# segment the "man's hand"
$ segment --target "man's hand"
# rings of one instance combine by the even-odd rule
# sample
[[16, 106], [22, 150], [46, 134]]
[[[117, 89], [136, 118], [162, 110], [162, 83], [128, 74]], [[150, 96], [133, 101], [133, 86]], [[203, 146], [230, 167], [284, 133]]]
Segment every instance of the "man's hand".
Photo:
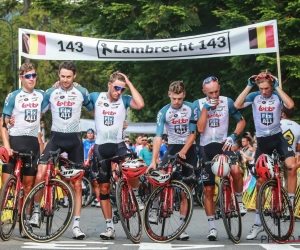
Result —
[[219, 104], [219, 100], [217, 99], [210, 99], [208, 102], [203, 105], [204, 108], [208, 110], [210, 110], [210, 109], [215, 107]]
[[8, 126], [9, 124], [12, 128], [14, 126], [15, 118], [16, 117], [12, 115], [9, 120]]
[[[58, 81], [54, 83], [52, 87], [55, 88], [59, 88], [60, 86], [60, 82]], [[81, 85], [79, 83], [75, 82], [73, 82], [73, 85], [76, 87], [80, 87]]]
[[236, 139], [235, 135], [233, 134], [229, 136], [225, 139], [224, 144], [224, 146], [222, 148], [223, 151], [230, 151], [232, 146], [233, 146], [234, 142]]
[[186, 159], [186, 151], [180, 150], [182, 151], [178, 152], [179, 157], [183, 159]]
[[277, 77], [274, 77], [274, 88], [280, 87], [279, 86], [279, 82]]
[[147, 173], [151, 170], [155, 170], [156, 168], [156, 163], [155, 162], [151, 162], [151, 163], [147, 169], [146, 172]]
[[125, 82], [127, 86], [128, 84], [126, 83], [130, 82], [127, 76], [124, 74], [120, 72], [117, 74], [120, 75], [124, 77], [125, 78]]
[[247, 85], [251, 87], [253, 87], [256, 83], [255, 78], [258, 76], [256, 75], [252, 75], [252, 76], [248, 78], [248, 80]]
[[11, 156], [13, 155], [13, 150], [11, 148], [7, 147], [5, 147], [10, 157]]

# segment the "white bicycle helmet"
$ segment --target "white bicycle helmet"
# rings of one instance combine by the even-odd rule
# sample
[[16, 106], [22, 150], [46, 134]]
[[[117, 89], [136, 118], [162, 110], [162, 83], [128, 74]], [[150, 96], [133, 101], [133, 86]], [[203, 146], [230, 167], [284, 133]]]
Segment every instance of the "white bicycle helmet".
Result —
[[66, 179], [66, 180], [71, 181], [75, 181], [80, 178], [84, 175], [84, 169], [77, 169], [71, 168], [73, 169], [68, 169], [64, 166], [61, 166], [60, 175]]
[[230, 172], [231, 168], [231, 162], [230, 158], [226, 155], [222, 154], [218, 154], [213, 158], [212, 163], [212, 171], [216, 176], [223, 177], [227, 176]]
[[123, 163], [122, 166], [122, 173], [129, 177], [130, 178], [136, 178], [142, 175], [146, 170], [148, 168], [145, 162], [141, 159], [132, 159], [134, 160], [129, 160]]
[[159, 171], [155, 170], [150, 172], [149, 172], [147, 176], [146, 176], [150, 184], [157, 186], [162, 186], [167, 182], [169, 181], [171, 176], [170, 173], [163, 173]]

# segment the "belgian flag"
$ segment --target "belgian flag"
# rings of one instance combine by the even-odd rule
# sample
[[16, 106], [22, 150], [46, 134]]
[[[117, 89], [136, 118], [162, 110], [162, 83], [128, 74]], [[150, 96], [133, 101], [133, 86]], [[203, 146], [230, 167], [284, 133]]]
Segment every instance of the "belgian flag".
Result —
[[248, 31], [249, 39], [249, 43], [250, 49], [254, 49], [269, 48], [275, 47], [274, 30], [274, 29], [273, 25], [270, 25], [266, 26], [262, 26], [253, 28], [249, 28]]
[[23, 53], [25, 53], [33, 55], [46, 55], [46, 39], [45, 35], [33, 34], [27, 34], [23, 33], [22, 36], [23, 43], [22, 45], [22, 49]]

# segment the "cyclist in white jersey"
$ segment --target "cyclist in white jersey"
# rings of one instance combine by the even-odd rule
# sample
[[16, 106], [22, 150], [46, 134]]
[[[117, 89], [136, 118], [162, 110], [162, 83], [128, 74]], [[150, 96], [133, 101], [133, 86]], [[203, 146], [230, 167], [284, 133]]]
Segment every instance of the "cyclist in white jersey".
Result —
[[[249, 78], [247, 86], [239, 96], [235, 102], [235, 107], [239, 109], [243, 108], [251, 104], [252, 108], [256, 131], [257, 143], [257, 147], [255, 155], [255, 162], [262, 153], [271, 155], [273, 150], [276, 149], [278, 153], [285, 156], [285, 164], [288, 169], [288, 192], [293, 205], [297, 181], [297, 167], [296, 160], [294, 156], [294, 151], [284, 138], [281, 132], [280, 121], [281, 111], [283, 103], [289, 109], [294, 108], [294, 102], [279, 86], [278, 79], [270, 74], [268, 73], [262, 73]], [[247, 238], [249, 240], [256, 238], [258, 234], [264, 230], [258, 213], [257, 204], [256, 205], [256, 213], [255, 222]], [[263, 182], [263, 178], [258, 178], [256, 184], [257, 194], [260, 188], [260, 187]], [[259, 91], [248, 94], [256, 83], [258, 85]], [[277, 90], [273, 92], [273, 86]]]
[[[215, 208], [213, 200], [215, 189], [215, 176], [211, 169], [211, 164], [204, 164], [207, 162], [212, 160], [215, 155], [220, 154], [225, 154], [231, 157], [233, 157], [235, 162], [238, 162], [238, 154], [230, 150], [232, 146], [233, 146], [237, 136], [242, 132], [246, 124], [246, 123], [241, 114], [235, 107], [232, 99], [224, 96], [220, 96], [220, 85], [218, 79], [213, 76], [206, 78], [203, 82], [203, 92], [206, 96], [205, 98], [199, 99], [194, 102], [200, 114], [197, 124], [198, 130], [201, 134], [200, 141], [200, 154], [202, 158], [203, 166], [203, 182], [205, 193], [205, 198], [204, 205], [210, 229], [207, 238], [208, 240], [213, 241], [217, 239], [217, 231], [214, 219], [215, 212]], [[247, 211], [242, 202], [243, 183], [242, 172], [239, 164], [232, 164], [230, 173], [233, 179], [235, 192], [240, 208], [241, 214], [244, 215]], [[237, 122], [236, 128], [232, 134], [228, 136], [229, 117], [231, 114]]]
[[[162, 145], [162, 137], [164, 133], [164, 127], [168, 132], [168, 143], [169, 143], [167, 151], [162, 159], [161, 165], [164, 166], [168, 160], [168, 155], [173, 155], [177, 153], [186, 162], [196, 167], [197, 161], [196, 146], [195, 148], [196, 129], [197, 113], [193, 104], [184, 100], [186, 93], [183, 81], [175, 81], [170, 84], [168, 93], [171, 103], [162, 108], [157, 115], [156, 136], [153, 145], [153, 150], [152, 161], [147, 171], [151, 169], [156, 169], [157, 161], [161, 145]], [[187, 201], [185, 196], [182, 196], [182, 200], [180, 204], [180, 219], [181, 223], [184, 223], [186, 215], [186, 207]], [[157, 224], [158, 219], [156, 203], [154, 202], [152, 209], [149, 215], [149, 219], [150, 223]], [[193, 174], [193, 170], [183, 166], [182, 169], [182, 177], [189, 177]], [[185, 240], [189, 239], [189, 236], [185, 231], [176, 239], [181, 240]], [[185, 181], [189, 186], [189, 182]]]
[[[98, 165], [98, 161], [105, 159], [111, 158], [115, 156], [130, 153], [123, 140], [123, 126], [126, 115], [126, 110], [129, 106], [134, 109], [142, 109], [144, 106], [144, 101], [142, 97], [130, 81], [127, 76], [117, 71], [111, 74], [107, 92], [97, 92], [91, 93], [91, 100], [94, 106], [94, 111], [96, 131], [96, 139], [93, 156], [94, 165]], [[116, 237], [112, 217], [112, 207], [109, 199], [110, 187], [111, 162], [107, 161], [101, 164], [97, 182], [100, 184], [100, 201], [103, 214], [106, 221], [106, 231], [100, 234], [100, 238], [108, 240]], [[131, 185], [139, 203], [140, 210], [142, 207], [142, 203], [140, 197], [138, 196], [139, 182], [139, 178], [132, 180]], [[126, 89], [127, 86], [132, 94], [132, 96], [122, 94]]]
[[[49, 152], [61, 149], [61, 153], [65, 151], [68, 155], [68, 159], [74, 162], [79, 168], [83, 168], [83, 146], [80, 131], [80, 118], [82, 105], [86, 107], [89, 111], [93, 111], [93, 106], [90, 100], [88, 90], [80, 86], [75, 87], [73, 83], [76, 76], [76, 67], [74, 63], [70, 61], [60, 63], [58, 73], [60, 80], [60, 86], [57, 88], [51, 88], [46, 91], [42, 110], [43, 114], [49, 108], [51, 109], [52, 119], [51, 136], [39, 161], [38, 171], [35, 184], [37, 184], [44, 180], [44, 177], [47, 169], [45, 164], [50, 156]], [[72, 182], [75, 197], [74, 220], [72, 230], [74, 239], [81, 239], [85, 238], [85, 234], [79, 228], [82, 200], [82, 188], [81, 179]], [[38, 226], [40, 223], [40, 203], [42, 196], [42, 191], [34, 197], [34, 212], [29, 222], [33, 226]]]
[[[40, 155], [38, 136], [40, 135], [39, 130], [42, 103], [44, 98], [44, 92], [41, 90], [35, 89], [37, 74], [34, 67], [31, 63], [23, 63], [19, 70], [19, 77], [22, 83], [22, 87], [19, 89], [11, 93], [6, 97], [2, 113], [3, 125], [1, 128], [3, 143], [11, 156], [13, 150], [23, 153], [28, 153], [33, 152], [35, 156], [35, 160], [25, 159], [23, 161], [23, 169], [22, 167], [23, 177], [22, 182], [24, 186], [24, 193], [25, 199], [32, 188], [33, 188], [36, 174], [37, 161]], [[16, 161], [11, 157], [8, 164], [4, 164], [2, 168], [2, 185], [5, 183], [9, 176], [13, 173]], [[14, 116], [14, 124], [10, 129], [9, 135], [7, 128], [10, 116]]]
[[281, 113], [281, 119], [280, 123], [282, 131], [282, 133], [284, 137], [292, 147], [294, 152], [300, 152], [300, 125], [296, 122], [292, 120], [294, 115], [294, 109], [288, 109], [285, 107], [283, 107]]

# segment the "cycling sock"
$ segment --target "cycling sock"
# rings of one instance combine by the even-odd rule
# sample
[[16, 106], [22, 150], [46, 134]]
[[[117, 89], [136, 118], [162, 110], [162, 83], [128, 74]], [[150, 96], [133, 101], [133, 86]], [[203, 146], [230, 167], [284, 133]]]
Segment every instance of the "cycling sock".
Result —
[[293, 209], [294, 207], [294, 201], [295, 195], [296, 194], [288, 193], [288, 195], [291, 201], [292, 207]]
[[157, 209], [159, 206], [159, 200], [157, 197], [153, 200], [152, 207], [152, 208]]
[[34, 212], [39, 213], [41, 212], [40, 205], [39, 201], [38, 203], [34, 202]]
[[236, 192], [235, 193], [238, 203], [241, 203], [242, 201], [242, 194], [244, 193], [240, 192], [241, 193]]
[[208, 221], [210, 229], [215, 228], [216, 228], [214, 215], [210, 216], [207, 216]]
[[258, 210], [255, 210], [256, 214], [255, 215], [255, 224], [260, 226], [261, 225], [261, 221], [260, 217], [259, 212]]
[[110, 219], [106, 219], [106, 224], [108, 229], [109, 227], [114, 229], [114, 225], [111, 217]]
[[72, 229], [76, 228], [74, 227], [79, 227], [80, 217], [81, 216], [74, 216], [73, 226]]
[[135, 196], [139, 196], [139, 188], [132, 188], [133, 192]]
[[185, 219], [186, 215], [184, 215], [180, 214], [179, 219], [181, 224], [179, 225], [182, 225], [185, 221]]
[[68, 197], [66, 196], [64, 196], [64, 202], [68, 202]]

